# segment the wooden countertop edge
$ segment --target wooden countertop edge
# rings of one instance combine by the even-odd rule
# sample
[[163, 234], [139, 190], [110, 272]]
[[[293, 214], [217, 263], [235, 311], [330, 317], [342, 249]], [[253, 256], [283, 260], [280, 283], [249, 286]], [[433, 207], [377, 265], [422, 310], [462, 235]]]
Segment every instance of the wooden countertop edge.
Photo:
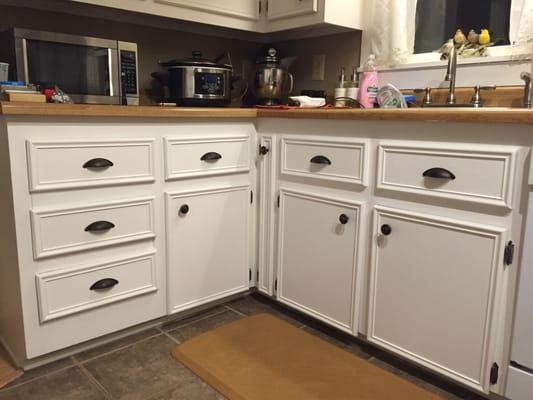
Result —
[[246, 108], [181, 108], [150, 106], [87, 105], [78, 104], [68, 105], [61, 105], [42, 103], [18, 103], [0, 102], [0, 115], [11, 116], [34, 116], [109, 117], [193, 119], [198, 118], [206, 119], [273, 118], [302, 119], [355, 120], [410, 121], [435, 121], [485, 123], [509, 123], [526, 124], [533, 123], [533, 110], [500, 108], [468, 109], [438, 108], [428, 109], [413, 108], [404, 110], [396, 109], [375, 109], [371, 110], [349, 109], [315, 109], [273, 110]]

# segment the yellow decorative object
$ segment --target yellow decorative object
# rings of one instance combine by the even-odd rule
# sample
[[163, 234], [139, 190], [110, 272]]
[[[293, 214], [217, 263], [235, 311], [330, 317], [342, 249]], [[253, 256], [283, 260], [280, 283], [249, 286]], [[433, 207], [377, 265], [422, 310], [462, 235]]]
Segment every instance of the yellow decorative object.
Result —
[[479, 42], [481, 45], [485, 45], [490, 43], [491, 39], [490, 34], [488, 29], [482, 29], [479, 38]]

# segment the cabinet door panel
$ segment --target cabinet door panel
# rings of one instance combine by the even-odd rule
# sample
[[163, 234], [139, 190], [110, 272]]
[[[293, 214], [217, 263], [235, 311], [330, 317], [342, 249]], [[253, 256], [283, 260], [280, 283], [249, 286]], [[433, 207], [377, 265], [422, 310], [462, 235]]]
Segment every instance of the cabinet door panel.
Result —
[[226, 0], [222, 1], [218, 0], [154, 0], [158, 3], [163, 3], [173, 5], [184, 8], [194, 9], [214, 13], [236, 17], [244, 19], [255, 20], [259, 20], [259, 6], [257, 2], [253, 0]]
[[488, 365], [493, 362], [489, 355], [495, 292], [496, 276], [502, 263], [500, 255], [505, 230], [489, 226], [480, 226], [383, 208], [376, 207], [374, 228], [376, 241], [371, 268], [369, 330], [369, 340], [477, 389], [488, 391]]
[[318, 0], [269, 0], [267, 17], [270, 21], [282, 19], [304, 15], [318, 13]]
[[[279, 286], [278, 297], [280, 301], [285, 303], [348, 332], [353, 332], [355, 328], [354, 309], [354, 296], [356, 273], [356, 254], [362, 205], [289, 190], [281, 189], [280, 194], [279, 266], [278, 281]], [[348, 221], [344, 224], [340, 223], [340, 215], [346, 216]]]
[[250, 203], [249, 186], [240, 187], [222, 188], [192, 192], [167, 194], [167, 235], [169, 306], [169, 312], [177, 312], [189, 308], [248, 289], [249, 283], [249, 217]]

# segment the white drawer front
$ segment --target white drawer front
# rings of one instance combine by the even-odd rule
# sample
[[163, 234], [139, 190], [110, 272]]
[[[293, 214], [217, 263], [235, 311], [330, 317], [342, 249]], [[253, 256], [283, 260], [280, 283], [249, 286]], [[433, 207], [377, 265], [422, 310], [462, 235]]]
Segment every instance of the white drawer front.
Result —
[[41, 323], [47, 321], [105, 305], [155, 291], [157, 291], [155, 253], [151, 253], [136, 257], [105, 264], [71, 269], [64, 269], [38, 274], [36, 278], [40, 319]]
[[234, 135], [236, 136], [188, 138], [165, 138], [165, 153], [166, 175], [166, 180], [178, 179], [202, 176], [233, 173], [246, 172], [250, 170], [250, 148], [249, 135]]
[[385, 189], [473, 202], [505, 207], [511, 210], [512, 200], [512, 185], [517, 153], [520, 149], [514, 146], [464, 145], [445, 143], [437, 145], [418, 145], [406, 142], [389, 142], [380, 144], [379, 153], [377, 185], [378, 189]]
[[362, 185], [367, 187], [367, 175], [368, 145], [365, 141], [340, 138], [321, 138], [309, 136], [305, 137], [283, 137], [281, 141], [281, 174], [294, 175]]
[[35, 210], [31, 211], [34, 256], [40, 258], [90, 249], [154, 237], [154, 221], [153, 198], [144, 198], [121, 202], [101, 204], [85, 207], [48, 210]]
[[27, 140], [29, 180], [30, 192], [71, 188], [101, 186], [107, 185], [154, 181], [153, 139], [130, 139], [126, 140], [70, 141], [43, 141]]

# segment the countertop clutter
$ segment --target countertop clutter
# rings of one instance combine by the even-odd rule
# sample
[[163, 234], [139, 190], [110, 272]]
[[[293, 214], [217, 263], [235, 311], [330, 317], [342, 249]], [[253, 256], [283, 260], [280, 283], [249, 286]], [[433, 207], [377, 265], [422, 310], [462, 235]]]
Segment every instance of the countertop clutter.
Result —
[[10, 102], [0, 102], [0, 115], [11, 116], [50, 116], [95, 117], [166, 118], [186, 118], [220, 119], [243, 118], [276, 118], [353, 120], [428, 121], [441, 121], [475, 123], [511, 123], [526, 124], [533, 123], [533, 110], [529, 109], [509, 108], [488, 108], [474, 109], [438, 108], [426, 109], [420, 108], [398, 109], [337, 109], [331, 108], [311, 109], [272, 110], [248, 108], [184, 108], [153, 106], [134, 106], [75, 104], [57, 104]]

